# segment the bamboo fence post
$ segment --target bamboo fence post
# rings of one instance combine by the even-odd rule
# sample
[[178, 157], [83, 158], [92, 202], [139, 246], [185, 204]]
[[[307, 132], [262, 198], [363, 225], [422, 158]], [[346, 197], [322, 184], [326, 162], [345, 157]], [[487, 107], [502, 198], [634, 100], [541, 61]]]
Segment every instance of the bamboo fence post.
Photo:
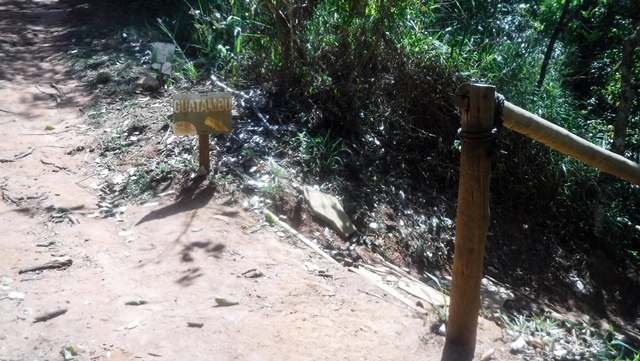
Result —
[[441, 360], [472, 360], [475, 352], [480, 296], [484, 251], [489, 223], [489, 195], [492, 154], [492, 135], [495, 101], [495, 86], [463, 84], [456, 92], [456, 103], [461, 109], [462, 114], [460, 176], [453, 269], [449, 313], [445, 344]]

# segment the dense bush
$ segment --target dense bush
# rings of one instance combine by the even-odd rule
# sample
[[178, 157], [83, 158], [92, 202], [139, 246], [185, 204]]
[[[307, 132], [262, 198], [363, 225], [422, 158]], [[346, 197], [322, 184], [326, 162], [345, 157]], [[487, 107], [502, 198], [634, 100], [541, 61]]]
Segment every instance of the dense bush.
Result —
[[[310, 177], [337, 178], [358, 182], [363, 179], [374, 180], [377, 191], [391, 197], [396, 189], [408, 189], [417, 194], [424, 207], [440, 205], [431, 199], [435, 189], [453, 205], [455, 201], [459, 144], [454, 140], [460, 117], [450, 99], [457, 86], [464, 81], [491, 83], [510, 101], [602, 146], [611, 145], [613, 121], [620, 89], [618, 64], [623, 42], [639, 21], [635, 2], [537, 0], [529, 4], [512, 1], [357, 1], [321, 0], [257, 1], [191, 0], [183, 2], [163, 1], [164, 10], [157, 10], [160, 28], [183, 51], [182, 79], [196, 82], [212, 73], [234, 86], [257, 86], [267, 90], [278, 119], [297, 128], [292, 144], [319, 155], [301, 160], [307, 165]], [[508, 130], [501, 137], [501, 154], [495, 162], [492, 184], [492, 206], [496, 229], [489, 240], [488, 259], [499, 249], [512, 259], [504, 262], [525, 264], [553, 280], [557, 269], [569, 271], [600, 248], [621, 265], [637, 265], [640, 260], [640, 197], [637, 187], [616, 180], [610, 190], [604, 236], [598, 237], [592, 233], [594, 196], [598, 190], [598, 172]], [[626, 156], [637, 161], [640, 157], [638, 122], [638, 105], [636, 100], [630, 123]], [[354, 202], [376, 202], [355, 191], [348, 196]], [[532, 280], [512, 279], [517, 284]], [[550, 63], [541, 75], [544, 62]]]

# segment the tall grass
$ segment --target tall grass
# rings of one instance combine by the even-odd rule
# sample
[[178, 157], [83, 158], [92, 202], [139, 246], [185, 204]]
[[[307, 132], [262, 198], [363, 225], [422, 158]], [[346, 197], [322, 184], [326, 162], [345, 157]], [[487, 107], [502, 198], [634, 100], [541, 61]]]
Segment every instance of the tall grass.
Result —
[[[277, 43], [272, 26], [270, 25], [271, 17], [257, 0], [238, 1], [210, 0], [199, 0], [197, 1], [185, 1], [180, 10], [163, 19], [159, 19], [158, 24], [163, 33], [180, 48], [185, 57], [183, 66], [187, 73], [189, 78], [207, 78], [209, 73], [213, 72], [226, 77], [234, 78], [242, 75], [241, 71], [246, 69], [251, 62], [262, 63], [267, 66], [273, 63], [273, 57], [266, 56]], [[272, 60], [265, 63], [267, 59]]]

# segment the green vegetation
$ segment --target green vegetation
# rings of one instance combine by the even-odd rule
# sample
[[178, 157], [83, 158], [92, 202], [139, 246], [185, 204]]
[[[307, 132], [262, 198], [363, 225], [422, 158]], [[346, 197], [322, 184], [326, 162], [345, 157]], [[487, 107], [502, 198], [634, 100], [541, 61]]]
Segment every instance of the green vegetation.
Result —
[[175, 174], [169, 165], [163, 163], [159, 163], [148, 167], [137, 167], [126, 173], [126, 177], [123, 182], [126, 186], [123, 193], [130, 199], [136, 202], [139, 202], [151, 198], [156, 190], [159, 184], [170, 180]]
[[635, 349], [623, 342], [618, 340], [607, 341], [607, 348], [599, 357], [600, 360], [630, 361], [640, 361], [640, 351]]
[[[254, 89], [265, 117], [278, 126], [279, 154], [287, 154], [286, 164], [270, 167], [271, 177], [261, 191], [273, 197], [282, 196], [284, 177], [307, 183], [322, 181], [322, 187], [344, 197], [345, 207], [360, 230], [367, 228], [374, 209], [389, 208], [394, 215], [412, 214], [409, 236], [403, 233], [396, 248], [413, 251], [407, 262], [434, 272], [449, 264], [454, 242], [439, 241], [452, 233], [459, 165], [459, 145], [455, 139], [460, 117], [450, 98], [464, 80], [492, 84], [507, 100], [551, 121], [600, 146], [611, 148], [623, 133], [621, 154], [637, 162], [640, 158], [640, 109], [636, 97], [640, 74], [640, 49], [632, 41], [640, 20], [636, 1], [576, 0], [501, 1], [369, 0], [274, 1], [270, 0], [162, 0], [153, 4], [133, 1], [131, 13], [148, 15], [146, 26], [156, 40], [174, 42], [179, 48], [172, 82], [203, 86], [213, 75], [236, 90]], [[487, 246], [487, 264], [501, 270], [518, 268], [526, 271], [495, 275], [516, 287], [532, 287], [544, 293], [551, 286], [569, 290], [571, 282], [557, 277], [575, 270], [594, 293], [573, 295], [597, 308], [596, 313], [605, 318], [612, 311], [630, 320], [637, 316], [640, 297], [638, 272], [640, 245], [640, 193], [635, 185], [602, 176], [599, 172], [509, 130], [502, 133], [492, 175], [492, 224]], [[113, 74], [106, 86], [121, 84], [127, 78], [121, 68], [98, 57], [79, 56], [75, 67], [90, 68], [97, 84], [100, 71]], [[617, 283], [604, 282], [592, 257], [600, 252], [614, 265]], [[246, 143], [236, 154], [244, 161], [268, 158]], [[621, 54], [631, 45], [632, 67], [627, 69]], [[597, 205], [604, 204], [604, 217], [598, 229]], [[633, 80], [630, 88], [622, 74], [629, 69]], [[289, 172], [289, 166], [302, 167], [303, 172]], [[626, 102], [620, 97], [624, 89], [629, 89]], [[531, 320], [515, 320], [524, 328]], [[123, 146], [114, 137], [112, 147]], [[220, 176], [218, 184], [229, 184]], [[132, 37], [143, 36], [128, 30]]]
[[[433, 303], [432, 304], [433, 309], [437, 318], [439, 322], [446, 324], [448, 322], [449, 312], [449, 305], [445, 304], [440, 306]], [[424, 272], [430, 279], [434, 281], [437, 287], [438, 291], [443, 295], [448, 296], [449, 292], [440, 282], [438, 278], [428, 272]]]
[[305, 132], [299, 133], [293, 142], [299, 150], [299, 155], [306, 167], [316, 175], [324, 174], [339, 167], [344, 165], [342, 158], [351, 154], [349, 150], [345, 145], [345, 140], [340, 138], [332, 139], [330, 131], [323, 135], [318, 135], [314, 137]]
[[260, 187], [260, 191], [264, 193], [267, 196], [271, 198], [276, 198], [282, 196], [284, 193], [284, 189], [283, 185], [276, 181], [270, 181], [265, 185]]

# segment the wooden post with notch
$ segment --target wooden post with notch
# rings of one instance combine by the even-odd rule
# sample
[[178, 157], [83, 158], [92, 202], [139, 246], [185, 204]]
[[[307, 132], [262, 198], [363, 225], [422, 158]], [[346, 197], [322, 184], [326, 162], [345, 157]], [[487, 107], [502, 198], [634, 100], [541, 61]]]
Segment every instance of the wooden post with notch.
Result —
[[445, 345], [441, 360], [472, 360], [475, 352], [478, 318], [480, 307], [480, 293], [484, 252], [489, 222], [489, 196], [493, 140], [490, 135], [493, 127], [495, 100], [495, 88], [491, 86], [470, 84], [463, 84], [457, 89], [455, 101], [462, 114], [460, 176], [453, 269], [450, 303]]
[[199, 165], [205, 168], [208, 175], [210, 172], [210, 138], [209, 134], [199, 134]]

